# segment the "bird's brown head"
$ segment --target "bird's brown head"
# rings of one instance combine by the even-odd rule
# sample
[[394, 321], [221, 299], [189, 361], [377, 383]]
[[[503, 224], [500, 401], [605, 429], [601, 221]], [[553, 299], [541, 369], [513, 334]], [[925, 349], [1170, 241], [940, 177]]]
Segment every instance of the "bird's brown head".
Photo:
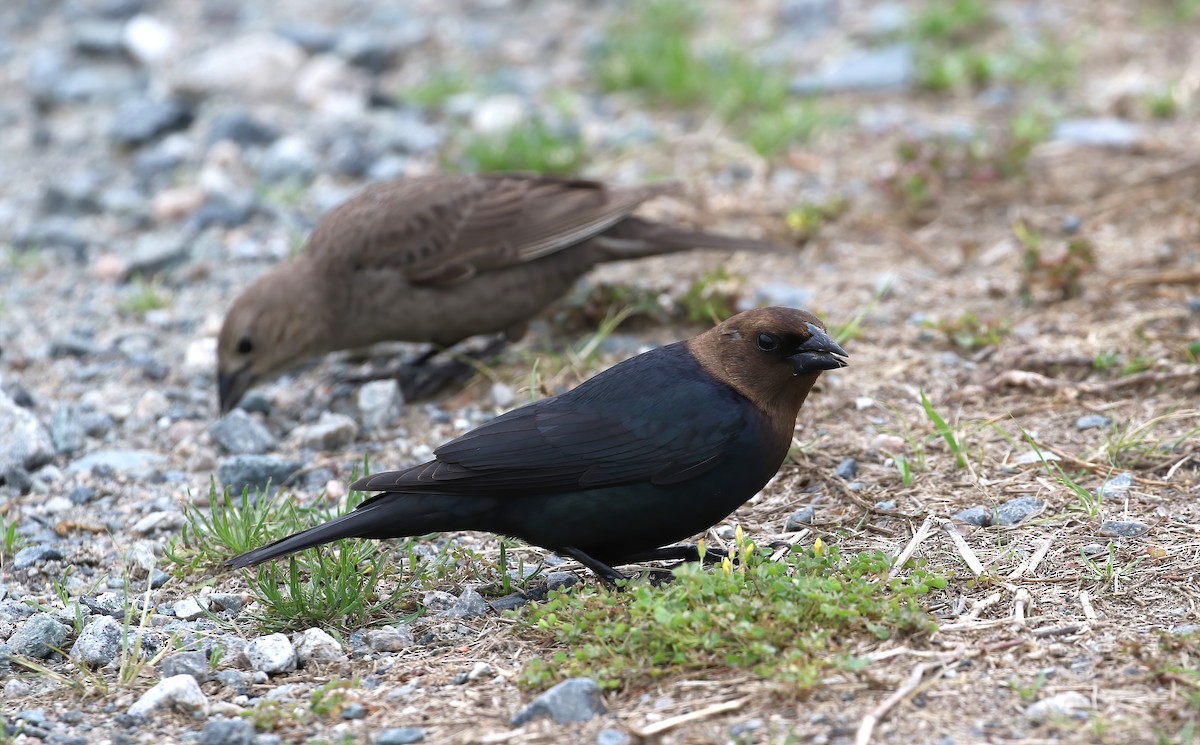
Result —
[[254, 283], [235, 300], [225, 319], [218, 339], [217, 356], [217, 381], [221, 414], [228, 413], [251, 387], [268, 381], [309, 358], [328, 351], [322, 340], [328, 337], [327, 307], [319, 296], [319, 288], [296, 260], [278, 267]]
[[782, 307], [770, 307], [740, 313], [689, 341], [688, 346], [693, 355], [714, 378], [730, 386], [765, 412], [783, 417], [790, 416], [790, 426], [821, 371], [844, 368], [847, 354], [826, 332], [823, 323], [807, 311]]

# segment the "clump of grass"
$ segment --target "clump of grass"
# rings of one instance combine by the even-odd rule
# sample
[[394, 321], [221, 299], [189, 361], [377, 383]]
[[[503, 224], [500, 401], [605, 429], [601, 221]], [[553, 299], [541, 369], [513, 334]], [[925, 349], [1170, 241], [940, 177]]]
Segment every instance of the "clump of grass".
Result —
[[4, 566], [6, 559], [12, 558], [21, 547], [24, 541], [17, 531], [17, 520], [11, 520], [4, 514], [0, 514], [0, 570]]
[[1020, 295], [1026, 303], [1032, 303], [1035, 288], [1043, 287], [1051, 292], [1051, 296], [1060, 300], [1066, 300], [1080, 296], [1083, 291], [1082, 279], [1096, 269], [1097, 263], [1094, 246], [1088, 238], [1077, 237], [1068, 241], [1064, 249], [1057, 256], [1048, 256], [1044, 249], [1042, 235], [1021, 220], [1013, 224], [1013, 234], [1025, 249], [1021, 269], [1022, 279], [1020, 289]]
[[553, 127], [540, 117], [529, 122], [515, 126], [494, 134], [484, 134], [461, 132], [452, 147], [454, 154], [449, 157], [449, 164], [470, 172], [530, 172], [560, 174], [576, 173], [586, 161], [586, 150], [580, 131], [574, 127]]
[[407, 103], [426, 109], [436, 109], [442, 107], [453, 97], [470, 89], [472, 83], [469, 74], [459, 69], [441, 69], [414, 86], [407, 87], [398, 94], [397, 98]]
[[785, 218], [785, 223], [798, 244], [802, 245], [818, 235], [823, 228], [829, 224], [837, 221], [848, 210], [850, 205], [849, 200], [841, 197], [837, 197], [818, 203], [807, 203], [799, 205], [788, 212]]
[[729, 273], [722, 265], [706, 272], [688, 287], [679, 302], [689, 321], [696, 323], [718, 323], [736, 313], [737, 304], [743, 293], [744, 281], [742, 277]]
[[156, 278], [148, 280], [139, 274], [133, 277], [132, 286], [120, 304], [119, 310], [126, 315], [143, 316], [150, 312], [168, 307], [169, 303], [169, 298], [162, 285]]
[[1007, 320], [988, 317], [981, 317], [973, 311], [967, 311], [952, 319], [942, 319], [931, 325], [946, 336], [947, 340], [962, 349], [971, 351], [997, 345], [1011, 332], [1011, 325]]
[[622, 688], [659, 678], [722, 666], [741, 668], [778, 683], [781, 691], [798, 696], [815, 687], [832, 670], [858, 670], [867, 664], [850, 653], [852, 638], [886, 639], [912, 634], [928, 634], [936, 628], [932, 619], [920, 606], [921, 597], [946, 585], [945, 577], [919, 566], [905, 578], [887, 579], [892, 559], [879, 551], [846, 556], [819, 543], [811, 549], [797, 548], [774, 562], [769, 551], [759, 550], [739, 533], [730, 558], [713, 570], [693, 563], [675, 568], [673, 582], [659, 587], [634, 581], [619, 592], [594, 586], [553, 593], [547, 603], [530, 607], [522, 618], [522, 625], [559, 649], [543, 659], [532, 660], [521, 673], [524, 685], [542, 689], [563, 678], [580, 675], [592, 676], [606, 688]]
[[597, 81], [603, 90], [637, 92], [654, 104], [682, 107], [702, 107], [733, 127], [740, 137], [764, 157], [772, 157], [843, 120], [821, 108], [814, 99], [797, 98], [790, 90], [790, 74], [781, 67], [760, 64], [732, 46], [699, 52], [692, 38], [700, 18], [697, 5], [681, 0], [650, 0], [639, 5], [608, 30], [595, 65]]

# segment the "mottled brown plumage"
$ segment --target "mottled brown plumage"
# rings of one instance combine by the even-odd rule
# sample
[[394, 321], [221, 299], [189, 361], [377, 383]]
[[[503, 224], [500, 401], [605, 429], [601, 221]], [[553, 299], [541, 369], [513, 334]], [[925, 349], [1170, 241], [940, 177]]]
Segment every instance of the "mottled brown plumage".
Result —
[[658, 224], [630, 216], [639, 203], [674, 189], [672, 184], [627, 188], [608, 187], [598, 182], [547, 177], [439, 175], [375, 184], [324, 216], [299, 256], [272, 269], [235, 300], [225, 320], [218, 342], [218, 384], [222, 412], [230, 410], [248, 389], [311, 357], [386, 341], [427, 342], [445, 348], [478, 334], [503, 333], [511, 341], [522, 335], [529, 320], [599, 262], [644, 257], [694, 248], [769, 250], [779, 248], [768, 243]]
[[613, 566], [653, 558], [696, 558], [695, 547], [665, 546], [708, 529], [757, 493], [777, 471], [789, 451], [798, 412], [821, 372], [843, 367], [845, 352], [826, 334], [819, 320], [804, 310], [769, 308], [745, 312], [690, 340], [662, 347], [622, 362], [567, 393], [515, 409], [436, 449], [433, 460], [402, 470], [372, 475], [353, 484], [352, 489], [382, 492], [344, 516], [231, 559], [229, 566], [243, 567], [342, 538], [391, 538], [454, 530], [482, 530], [513, 536], [577, 559], [607, 580], [623, 577]]

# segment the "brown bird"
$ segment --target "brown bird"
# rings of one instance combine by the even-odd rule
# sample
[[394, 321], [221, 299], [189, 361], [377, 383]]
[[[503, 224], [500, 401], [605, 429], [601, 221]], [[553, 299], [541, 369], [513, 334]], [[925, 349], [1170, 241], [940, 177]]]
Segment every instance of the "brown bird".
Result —
[[218, 341], [218, 387], [221, 412], [228, 412], [253, 385], [267, 381], [311, 357], [386, 341], [427, 342], [437, 346], [412, 364], [417, 364], [473, 335], [500, 333], [509, 341], [522, 337], [528, 321], [597, 263], [650, 256], [695, 248], [780, 250], [771, 243], [658, 224], [630, 216], [639, 203], [677, 188], [674, 183], [619, 189], [592, 181], [536, 176], [488, 175], [438, 175], [374, 184], [327, 214], [315, 228], [303, 253], [263, 275], [236, 299], [226, 317]]
[[607, 581], [625, 578], [613, 565], [660, 558], [698, 559], [695, 546], [663, 547], [708, 529], [756, 494], [778, 470], [789, 451], [799, 410], [822, 371], [843, 367], [846, 353], [826, 334], [820, 320], [805, 311], [775, 307], [740, 313], [699, 336], [638, 355], [597, 375], [571, 391], [515, 409], [436, 449], [434, 460], [399, 471], [377, 474], [355, 482], [351, 489], [385, 492], [365, 501], [348, 514], [228, 560], [228, 566], [243, 567], [347, 537], [385, 539], [445, 531], [480, 530], [513, 536], [578, 560]]

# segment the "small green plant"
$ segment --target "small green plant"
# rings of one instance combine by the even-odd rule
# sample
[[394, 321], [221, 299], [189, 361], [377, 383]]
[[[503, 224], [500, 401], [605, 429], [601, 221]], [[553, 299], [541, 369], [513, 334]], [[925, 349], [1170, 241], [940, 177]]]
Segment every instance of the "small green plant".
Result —
[[738, 302], [741, 298], [744, 281], [742, 277], [730, 274], [724, 266], [719, 266], [702, 275], [699, 279], [692, 283], [679, 301], [689, 321], [696, 323], [717, 323], [735, 314]]
[[1013, 678], [1008, 681], [1009, 688], [1015, 692], [1023, 702], [1031, 702], [1036, 700], [1038, 694], [1044, 687], [1047, 679], [1045, 672], [1039, 672], [1034, 679], [1034, 680], [1027, 684], [1022, 684], [1020, 680]]
[[1083, 292], [1082, 279], [1096, 268], [1095, 250], [1091, 241], [1081, 237], [1070, 240], [1061, 254], [1055, 257], [1047, 257], [1044, 252], [1043, 239], [1039, 233], [1021, 220], [1013, 224], [1013, 234], [1025, 250], [1022, 265], [1021, 297], [1028, 303], [1032, 302], [1034, 289], [1039, 286], [1047, 288], [1061, 301], [1080, 296]]
[[579, 130], [573, 126], [552, 126], [539, 117], [494, 134], [479, 134], [463, 131], [454, 139], [453, 152], [449, 165], [459, 166], [462, 170], [476, 172], [532, 172], [558, 174], [576, 173], [586, 161], [586, 148]]
[[923, 391], [921, 391], [920, 398], [924, 411], [934, 426], [937, 433], [946, 443], [954, 457], [957, 468], [967, 468], [968, 462], [958, 435], [947, 423], [943, 417], [935, 409]]
[[406, 103], [428, 109], [438, 109], [454, 96], [470, 89], [471, 85], [470, 77], [464, 71], [456, 69], [444, 69], [437, 72], [414, 86], [408, 87], [399, 93], [398, 98]]
[[120, 305], [120, 311], [126, 315], [143, 316], [150, 312], [168, 307], [170, 299], [157, 279], [148, 280], [139, 274], [133, 277], [132, 286]]
[[[1018, 425], [1018, 429], [1023, 439], [1032, 449], [1048, 473], [1055, 477], [1059, 483], [1069, 489], [1076, 498], [1078, 505], [1088, 518], [1098, 517], [1101, 513], [1103, 495], [1101, 491], [1094, 493], [1079, 484], [1077, 480], [1066, 473], [1056, 459], [1052, 460], [1046, 457], [1041, 448], [1027, 431]], [[1002, 436], [1009, 437], [1002, 430], [996, 429]], [[1010, 439], [1013, 444], [1016, 442]]]
[[1200, 339], [1197, 339], [1190, 342], [1185, 350], [1185, 357], [1188, 362], [1194, 364], [1200, 363]]
[[0, 570], [4, 565], [6, 559], [12, 558], [25, 542], [17, 531], [17, 523], [15, 519], [10, 520], [5, 514], [0, 513]]
[[941, 320], [931, 325], [946, 336], [947, 340], [963, 349], [972, 351], [999, 344], [1011, 331], [1011, 326], [1005, 319], [981, 318], [973, 311], [966, 311], [953, 320]]
[[919, 607], [922, 596], [946, 586], [946, 578], [917, 565], [906, 578], [887, 579], [891, 558], [876, 551], [846, 557], [819, 542], [811, 549], [796, 548], [776, 562], [738, 532], [730, 557], [711, 570], [695, 562], [675, 568], [673, 582], [657, 587], [634, 581], [621, 590], [578, 586], [572, 591], [552, 593], [547, 603], [527, 607], [522, 625], [558, 648], [545, 659], [534, 659], [522, 670], [522, 683], [540, 689], [568, 676], [587, 675], [609, 688], [622, 688], [648, 680], [720, 666], [742, 668], [771, 681], [796, 696], [814, 688], [832, 670], [859, 670], [866, 665], [850, 652], [854, 635], [878, 638], [930, 633], [935, 627], [932, 618]]
[[348, 699], [347, 692], [360, 686], [357, 680], [344, 680], [334, 677], [331, 681], [317, 688], [311, 693], [309, 707], [313, 714], [318, 717], [325, 718], [339, 716]]
[[164, 548], [164, 555], [176, 568], [180, 575], [217, 569], [229, 558], [270, 542], [270, 536], [275, 535], [270, 526], [275, 525], [285, 526], [278, 533], [283, 536], [289, 528], [300, 529], [303, 510], [282, 495], [271, 496], [269, 491], [256, 491], [252, 496], [247, 489], [238, 498], [217, 490], [215, 480], [210, 483], [207, 506], [197, 506], [192, 500], [183, 505], [184, 523], [177, 538], [169, 539]]
[[785, 223], [798, 243], [802, 245], [819, 234], [822, 228], [843, 216], [849, 208], [849, 201], [844, 198], [834, 198], [821, 203], [806, 203], [798, 206], [789, 211], [785, 218]]
[[913, 21], [912, 31], [919, 40], [944, 42], [952, 44], [960, 44], [968, 41], [984, 32], [993, 25], [989, 4], [984, 0], [932, 0], [924, 5]]

